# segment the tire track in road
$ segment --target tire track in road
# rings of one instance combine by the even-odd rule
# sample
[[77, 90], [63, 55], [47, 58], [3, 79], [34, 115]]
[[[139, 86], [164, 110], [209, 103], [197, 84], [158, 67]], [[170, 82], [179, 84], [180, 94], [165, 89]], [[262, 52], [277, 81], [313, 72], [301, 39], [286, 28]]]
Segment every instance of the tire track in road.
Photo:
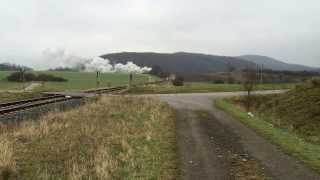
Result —
[[[258, 164], [256, 168], [264, 168], [264, 173], [272, 179], [287, 180], [320, 180], [319, 174], [311, 170], [294, 158], [285, 154], [276, 146], [258, 135], [252, 130], [248, 128], [227, 114], [213, 107], [213, 101], [218, 98], [244, 94], [243, 93], [219, 93], [197, 94], [154, 95], [153, 96], [168, 103], [177, 110], [177, 129], [178, 151], [180, 165], [182, 173], [182, 179], [234, 179], [234, 173], [232, 169], [234, 164], [233, 159], [228, 158], [228, 154], [223, 152], [229, 151], [233, 154], [247, 154], [249, 158], [244, 160], [252, 160]], [[200, 118], [195, 111], [204, 110], [210, 114], [208, 118]], [[266, 91], [262, 93], [278, 93], [278, 91]], [[212, 138], [215, 143], [210, 142]]]

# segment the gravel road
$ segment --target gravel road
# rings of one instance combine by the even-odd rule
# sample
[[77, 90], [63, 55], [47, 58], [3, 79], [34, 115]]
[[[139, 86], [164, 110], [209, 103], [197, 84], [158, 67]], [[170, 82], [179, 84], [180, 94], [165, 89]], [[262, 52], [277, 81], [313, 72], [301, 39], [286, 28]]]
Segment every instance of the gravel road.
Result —
[[[218, 98], [241, 95], [245, 92], [229, 92], [227, 93], [211, 93], [173, 94], [151, 95], [145, 95], [157, 98], [168, 103], [177, 110], [177, 119], [176, 126], [177, 130], [178, 152], [182, 179], [199, 179], [203, 180], [208, 179], [262, 179], [297, 180], [319, 180], [320, 176], [316, 173], [305, 166], [294, 158], [285, 154], [276, 146], [258, 135], [252, 130], [248, 128], [227, 114], [213, 107], [213, 101]], [[206, 111], [209, 115], [201, 117], [197, 111]], [[259, 93], [280, 93], [284, 91], [264, 91]], [[249, 171], [244, 173], [238, 171]]]

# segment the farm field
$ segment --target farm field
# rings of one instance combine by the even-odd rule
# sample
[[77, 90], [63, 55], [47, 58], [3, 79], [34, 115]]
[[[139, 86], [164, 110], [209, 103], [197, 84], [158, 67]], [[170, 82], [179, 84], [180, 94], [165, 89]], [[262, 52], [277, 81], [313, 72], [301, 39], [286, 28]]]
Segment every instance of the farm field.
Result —
[[[55, 76], [64, 78], [68, 80], [67, 82], [48, 82], [44, 83], [41, 89], [48, 91], [53, 91], [76, 90], [83, 90], [92, 88], [96, 88], [96, 73], [84, 72], [64, 72], [42, 71], [38, 71], [34, 73], [41, 73], [50, 74]], [[128, 84], [128, 78], [129, 80], [128, 74], [112, 73], [102, 73], [100, 77], [100, 87], [113, 86], [125, 85]], [[10, 82], [7, 81], [6, 78], [12, 72], [4, 71], [0, 71], [0, 90], [17, 90], [22, 89], [23, 85], [22, 83]], [[143, 74], [138, 74], [133, 77], [133, 83], [139, 83], [151, 81], [158, 79], [149, 75]], [[27, 86], [27, 82], [25, 86]]]
[[[243, 91], [243, 85], [239, 84], [219, 84], [200, 82], [186, 82], [183, 86], [161, 85], [153, 85], [141, 87], [136, 87], [131, 90], [132, 93], [141, 94], [146, 93], [153, 94], [158, 93], [162, 94], [171, 93], [196, 93], [217, 92], [226, 92]], [[290, 89], [296, 86], [294, 85], [296, 84], [287, 83], [283, 83], [281, 84], [258, 84], [255, 88], [255, 90], [266, 90], [285, 89]]]

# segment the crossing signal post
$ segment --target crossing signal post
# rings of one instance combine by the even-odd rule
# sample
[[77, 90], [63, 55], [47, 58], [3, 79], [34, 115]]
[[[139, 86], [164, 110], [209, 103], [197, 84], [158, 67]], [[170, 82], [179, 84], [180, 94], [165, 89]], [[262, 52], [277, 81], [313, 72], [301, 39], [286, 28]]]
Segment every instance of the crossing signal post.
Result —
[[100, 84], [100, 71], [97, 71], [96, 74], [96, 87], [99, 88]]
[[20, 72], [21, 78], [20, 76], [21, 80], [21, 81], [23, 85], [22, 86], [24, 92], [26, 87], [25, 86], [25, 71], [26, 71], [24, 67], [23, 66], [20, 70]]
[[132, 85], [133, 78], [133, 74], [131, 72], [129, 75], [129, 85], [128, 83], [129, 89], [130, 89]]
[[259, 81], [261, 85], [263, 82], [263, 77], [264, 79], [263, 75], [264, 65], [263, 64], [259, 65], [257, 63], [256, 68], [257, 75], [256, 78], [258, 83]]

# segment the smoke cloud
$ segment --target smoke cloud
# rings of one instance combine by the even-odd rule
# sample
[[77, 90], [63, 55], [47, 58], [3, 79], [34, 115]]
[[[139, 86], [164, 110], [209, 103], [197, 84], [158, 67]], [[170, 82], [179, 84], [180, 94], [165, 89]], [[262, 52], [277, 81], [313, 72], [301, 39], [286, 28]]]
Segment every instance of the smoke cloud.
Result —
[[113, 65], [111, 63], [110, 65], [110, 60], [101, 58], [102, 57], [95, 57], [90, 61], [84, 64], [85, 66], [85, 70], [88, 71], [94, 71], [109, 72], [130, 73], [138, 73], [136, 74], [144, 73], [148, 72], [152, 70], [152, 68], [146, 67], [141, 67], [137, 65], [130, 61], [125, 64], [118, 63]]
[[91, 61], [86, 62], [84, 65], [86, 71], [91, 72], [95, 71], [106, 72], [114, 72], [113, 67], [110, 63], [110, 61], [106, 59], [106, 60], [102, 58], [98, 57], [93, 58]]
[[84, 58], [68, 53], [63, 49], [47, 49], [43, 51], [42, 55], [42, 59], [44, 59], [47, 63], [48, 67], [53, 68], [59, 67], [66, 68], [73, 68], [79, 70], [90, 72], [101, 71], [99, 72], [108, 73], [135, 73], [137, 74], [146, 73], [152, 70], [152, 68], [148, 67], [141, 67], [137, 65], [130, 61], [125, 64], [118, 63], [116, 64], [111, 64], [110, 60], [101, 58], [102, 57], [95, 57], [91, 59], [88, 59]]
[[152, 70], [148, 67], [141, 67], [137, 65], [130, 61], [129, 61], [125, 64], [118, 63], [113, 65], [111, 64], [109, 59], [104, 59], [100, 57], [96, 57], [84, 63], [85, 70], [90, 72], [97, 71], [103, 72], [106, 73], [116, 73], [114, 72], [121, 73], [135, 73], [137, 74], [146, 73]]
[[46, 64], [44, 65], [49, 68], [64, 67], [73, 68], [77, 69], [79, 67], [83, 64], [84, 64], [88, 61], [86, 58], [80, 57], [70, 53], [63, 49], [45, 49], [42, 53], [40, 60], [43, 62], [43, 60]]

